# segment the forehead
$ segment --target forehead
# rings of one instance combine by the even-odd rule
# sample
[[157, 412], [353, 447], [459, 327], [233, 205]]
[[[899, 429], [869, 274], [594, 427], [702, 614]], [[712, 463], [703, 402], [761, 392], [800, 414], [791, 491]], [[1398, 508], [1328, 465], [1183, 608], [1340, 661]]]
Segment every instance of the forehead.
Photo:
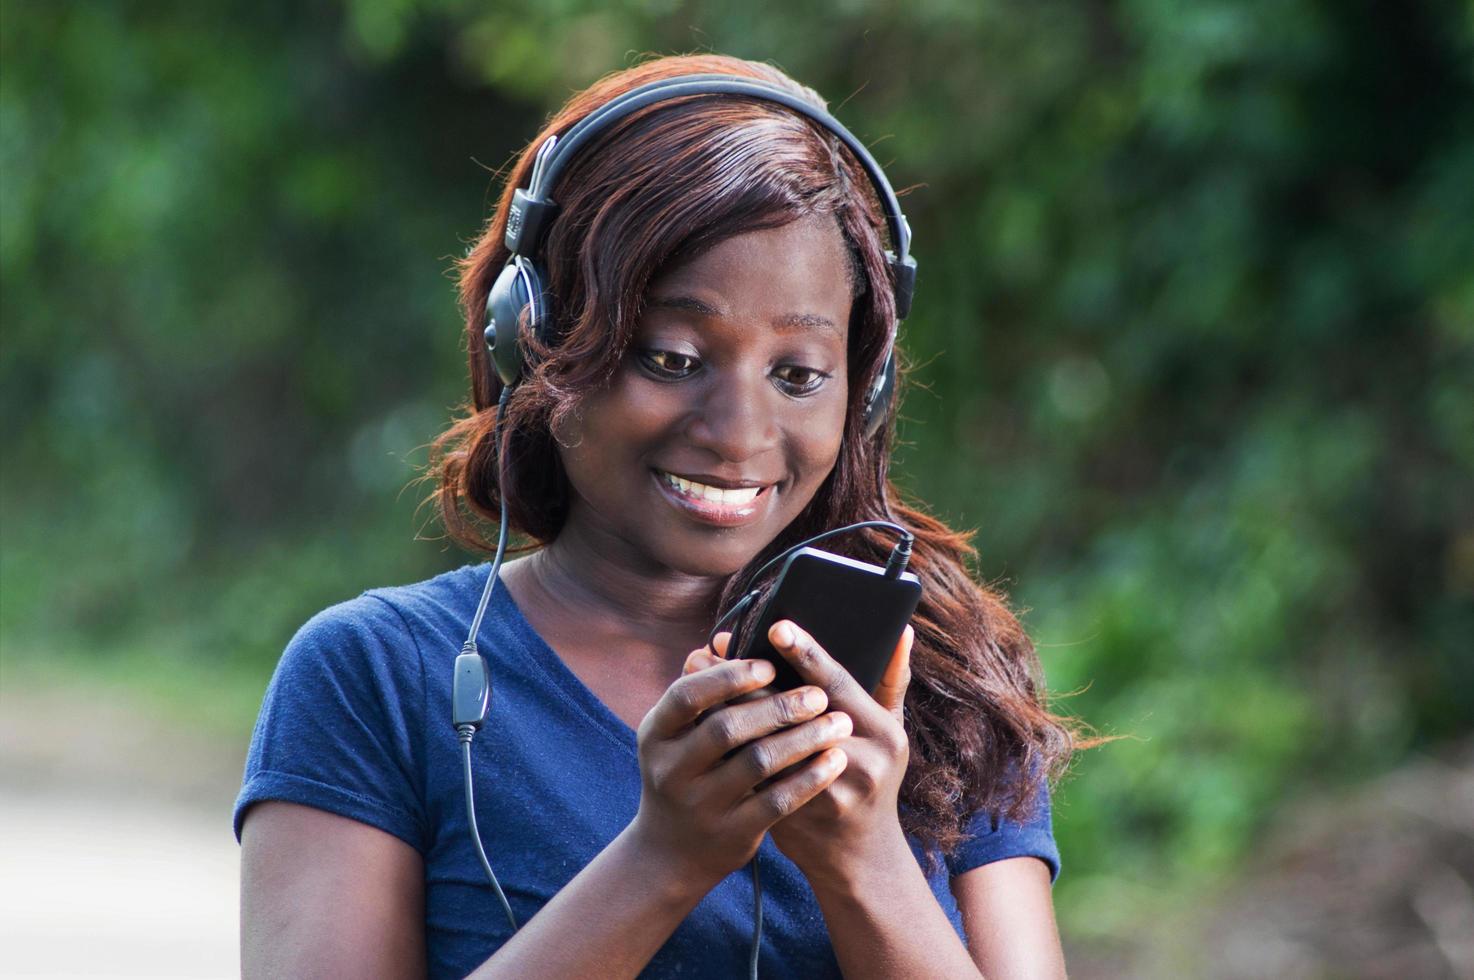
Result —
[[664, 272], [652, 283], [647, 301], [650, 309], [682, 309], [702, 316], [759, 321], [776, 327], [833, 329], [842, 339], [846, 336], [852, 301], [850, 259], [835, 218], [821, 215], [799, 219], [778, 227], [748, 232], [728, 238], [700, 255]]

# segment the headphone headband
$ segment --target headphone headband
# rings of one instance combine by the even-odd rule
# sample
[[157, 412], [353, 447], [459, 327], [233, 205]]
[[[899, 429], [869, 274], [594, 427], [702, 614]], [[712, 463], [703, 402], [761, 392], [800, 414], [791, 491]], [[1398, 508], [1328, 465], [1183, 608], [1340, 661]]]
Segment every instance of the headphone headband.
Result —
[[843, 142], [864, 170], [883, 209], [894, 251], [884, 253], [891, 275], [896, 321], [890, 329], [882, 365], [864, 398], [865, 433], [872, 436], [884, 421], [896, 380], [894, 345], [897, 325], [909, 314], [915, 287], [916, 261], [910, 256], [911, 232], [894, 190], [870, 152], [834, 116], [789, 91], [762, 80], [727, 74], [692, 74], [657, 80], [630, 90], [588, 114], [562, 134], [548, 137], [537, 149], [528, 188], [515, 188], [505, 226], [504, 243], [512, 255], [488, 295], [486, 339], [493, 367], [505, 386], [516, 384], [524, 369], [519, 335], [526, 315], [525, 329], [547, 343], [552, 320], [536, 254], [559, 208], [549, 195], [567, 163], [605, 130], [641, 109], [658, 102], [694, 96], [733, 95], [780, 104], [819, 125]]
[[513, 254], [533, 256], [559, 207], [549, 195], [565, 167], [587, 144], [617, 122], [654, 103], [689, 96], [714, 95], [738, 95], [781, 104], [824, 127], [842, 141], [863, 167], [881, 203], [894, 251], [887, 251], [887, 260], [893, 271], [898, 321], [908, 316], [914, 290], [915, 262], [910, 256], [911, 231], [893, 188], [869, 150], [832, 115], [788, 91], [760, 80], [725, 74], [697, 74], [657, 80], [626, 92], [578, 121], [563, 136], [552, 135], [538, 149], [529, 188], [515, 190], [503, 242]]

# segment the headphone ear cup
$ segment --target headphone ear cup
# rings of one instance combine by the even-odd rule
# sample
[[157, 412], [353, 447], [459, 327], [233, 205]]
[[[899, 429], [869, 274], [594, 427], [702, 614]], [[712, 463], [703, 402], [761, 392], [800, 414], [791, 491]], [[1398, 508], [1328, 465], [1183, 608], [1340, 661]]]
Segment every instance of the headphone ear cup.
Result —
[[523, 275], [523, 283], [527, 293], [530, 309], [526, 324], [530, 336], [536, 339], [542, 346], [553, 347], [555, 342], [554, 320], [550, 297], [544, 285], [544, 279], [538, 264], [531, 259], [520, 258]]
[[875, 382], [867, 396], [863, 412], [863, 424], [865, 438], [872, 438], [880, 431], [888, 415], [890, 403], [894, 395], [897, 378], [894, 348], [892, 348]]
[[505, 386], [514, 386], [523, 375], [524, 354], [520, 341], [520, 328], [525, 316], [528, 329], [538, 336], [546, 317], [546, 298], [535, 265], [523, 257], [514, 255], [504, 267], [489, 292], [487, 303], [488, 324], [485, 331], [489, 357], [494, 371]]

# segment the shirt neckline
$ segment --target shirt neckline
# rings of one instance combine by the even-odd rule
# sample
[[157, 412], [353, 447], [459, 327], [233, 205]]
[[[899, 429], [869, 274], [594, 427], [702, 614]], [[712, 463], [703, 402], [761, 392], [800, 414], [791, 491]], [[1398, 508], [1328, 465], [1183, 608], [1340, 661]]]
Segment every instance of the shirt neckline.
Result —
[[[610, 735], [637, 758], [638, 738], [636, 731], [610, 709], [571, 669], [530, 623], [507, 587], [505, 579], [499, 575], [492, 599], [493, 609], [503, 615], [523, 641], [522, 646], [529, 659], [539, 668], [560, 693], [573, 703], [590, 722]], [[480, 580], [484, 586], [484, 575], [489, 566], [483, 565]]]

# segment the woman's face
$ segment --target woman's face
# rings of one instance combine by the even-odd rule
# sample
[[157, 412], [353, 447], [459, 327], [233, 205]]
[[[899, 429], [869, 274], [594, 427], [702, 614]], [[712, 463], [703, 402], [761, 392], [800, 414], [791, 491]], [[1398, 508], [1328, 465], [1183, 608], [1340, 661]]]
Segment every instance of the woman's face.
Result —
[[734, 237], [653, 282], [632, 345], [609, 386], [587, 398], [576, 422], [558, 433], [562, 457], [573, 493], [567, 531], [653, 571], [672, 570], [694, 575], [725, 576], [737, 572], [801, 512], [833, 468], [839, 452], [848, 402], [847, 333], [852, 301], [848, 257], [834, 217], [818, 216]]

